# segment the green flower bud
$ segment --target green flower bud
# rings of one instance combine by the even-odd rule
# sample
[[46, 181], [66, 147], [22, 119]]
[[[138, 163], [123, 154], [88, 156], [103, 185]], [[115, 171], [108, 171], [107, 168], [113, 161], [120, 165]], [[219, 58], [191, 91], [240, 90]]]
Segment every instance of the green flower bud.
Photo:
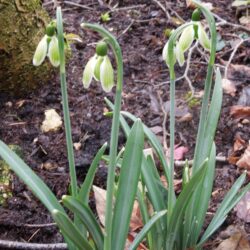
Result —
[[95, 54], [94, 56], [90, 58], [90, 59], [86, 65], [85, 68], [83, 72], [83, 76], [82, 80], [84, 88], [88, 88], [89, 87], [91, 82], [94, 75], [94, 71], [97, 60], [97, 56]]
[[45, 35], [40, 41], [37, 47], [33, 57], [33, 65], [36, 66], [40, 66], [44, 60], [46, 56], [48, 48], [47, 35]]
[[177, 60], [181, 68], [184, 64], [185, 62], [184, 52], [180, 46], [180, 44], [177, 44], [176, 47], [175, 52]]
[[102, 56], [98, 56], [97, 59], [94, 70], [94, 77], [96, 81], [100, 81], [100, 68], [102, 63], [104, 59]]
[[192, 19], [191, 17], [192, 21], [200, 21], [201, 16], [201, 12], [199, 8], [197, 8], [193, 11], [192, 15]]
[[51, 63], [54, 67], [58, 67], [60, 65], [59, 48], [58, 44], [58, 40], [56, 36], [53, 36], [51, 39], [51, 41], [49, 45], [48, 56]]
[[109, 56], [105, 56], [100, 68], [100, 79], [102, 87], [105, 92], [110, 92], [112, 88], [114, 85], [114, 71], [111, 63], [108, 57]]
[[50, 23], [48, 26], [47, 24], [46, 31], [47, 36], [52, 37], [55, 33], [55, 26], [54, 25]]
[[103, 41], [102, 41], [98, 42], [98, 43], [96, 47], [96, 53], [98, 56], [102, 56], [102, 57], [107, 55], [108, 47], [107, 43]]
[[211, 42], [201, 23], [199, 23], [198, 26], [198, 38], [199, 42], [202, 46], [205, 49], [209, 51], [210, 51], [211, 47]]
[[179, 39], [179, 45], [182, 51], [184, 52], [188, 50], [192, 44], [194, 39], [195, 34], [194, 30], [193, 25], [189, 25], [191, 26], [186, 27], [183, 31]]

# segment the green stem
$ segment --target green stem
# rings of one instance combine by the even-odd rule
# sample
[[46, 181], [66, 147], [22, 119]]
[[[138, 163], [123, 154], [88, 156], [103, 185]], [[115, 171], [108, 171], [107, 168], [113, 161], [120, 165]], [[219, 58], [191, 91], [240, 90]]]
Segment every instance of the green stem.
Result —
[[66, 137], [67, 147], [67, 151], [69, 164], [70, 178], [71, 192], [73, 197], [77, 197], [77, 181], [75, 167], [74, 156], [72, 139], [71, 130], [70, 117], [68, 101], [66, 76], [65, 65], [64, 40], [63, 27], [61, 8], [59, 6], [57, 9], [57, 22], [58, 42], [59, 46], [60, 66], [60, 75], [61, 89], [63, 108], [64, 120]]
[[204, 96], [203, 98], [201, 111], [200, 115], [200, 119], [197, 136], [197, 141], [195, 149], [194, 159], [192, 171], [192, 175], [194, 175], [200, 166], [207, 156], [204, 156], [202, 152], [203, 147], [202, 146], [204, 140], [206, 121], [209, 105], [210, 96], [212, 84], [213, 69], [215, 61], [216, 49], [216, 39], [217, 41], [216, 35], [217, 37], [216, 30], [216, 26], [214, 18], [210, 11], [199, 2], [195, 0], [192, 1], [202, 10], [202, 11], [206, 19], [209, 26], [211, 37], [211, 49], [209, 62], [207, 72], [205, 83]]
[[106, 202], [105, 215], [105, 230], [106, 232], [104, 240], [104, 250], [112, 250], [112, 229], [113, 207], [114, 186], [115, 178], [115, 171], [117, 151], [118, 144], [119, 126], [119, 119], [121, 107], [121, 95], [123, 83], [123, 65], [121, 49], [115, 37], [102, 27], [98, 25], [85, 23], [80, 26], [93, 30], [101, 34], [105, 41], [109, 43], [111, 47], [116, 58], [117, 68], [117, 82], [115, 100], [113, 117], [112, 124], [110, 146], [110, 159], [108, 171], [107, 190]]

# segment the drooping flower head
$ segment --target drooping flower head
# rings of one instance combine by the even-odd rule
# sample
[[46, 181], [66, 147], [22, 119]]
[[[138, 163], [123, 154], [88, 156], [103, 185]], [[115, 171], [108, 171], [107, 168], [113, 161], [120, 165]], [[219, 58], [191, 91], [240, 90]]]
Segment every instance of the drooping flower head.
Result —
[[108, 48], [107, 42], [101, 41], [97, 44], [96, 48], [96, 52], [95, 55], [91, 57], [87, 63], [83, 72], [83, 79], [82, 77], [83, 85], [86, 89], [87, 88], [89, 87], [93, 78], [97, 81], [100, 81], [102, 87], [105, 92], [110, 92], [114, 85], [114, 71], [110, 60], [107, 54]]
[[[194, 40], [198, 39], [198, 40], [200, 44], [205, 50], [210, 51], [211, 47], [211, 42], [203, 26], [200, 21], [200, 11], [201, 10], [197, 9], [193, 12], [192, 16], [192, 20], [189, 26], [186, 27], [182, 32], [174, 47], [174, 65], [176, 61], [177, 60], [180, 66], [183, 66], [185, 62], [185, 58], [184, 53], [190, 48], [194, 41]], [[165, 61], [168, 66], [169, 64], [168, 45], [168, 41], [163, 49], [163, 58]]]
[[36, 66], [40, 66], [43, 62], [44, 60], [47, 55], [51, 63], [54, 67], [58, 67], [60, 63], [59, 56], [59, 50], [58, 41], [56, 33], [56, 25], [55, 21], [52, 21], [46, 28], [46, 33], [40, 41], [37, 47], [33, 57], [33, 65]]

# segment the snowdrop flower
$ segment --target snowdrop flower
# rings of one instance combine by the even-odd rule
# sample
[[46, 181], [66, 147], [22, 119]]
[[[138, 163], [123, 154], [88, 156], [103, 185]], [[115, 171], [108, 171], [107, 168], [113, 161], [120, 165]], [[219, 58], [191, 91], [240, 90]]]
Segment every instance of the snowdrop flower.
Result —
[[49, 24], [46, 29], [46, 33], [43, 38], [39, 42], [33, 57], [33, 65], [36, 66], [40, 66], [43, 62], [45, 59], [46, 55], [47, 55], [51, 63], [54, 67], [58, 67], [60, 63], [59, 56], [59, 51], [58, 40], [55, 34], [55, 26], [51, 24]]
[[[184, 29], [181, 34], [178, 41], [177, 40], [174, 49], [174, 64], [176, 63], [176, 59], [181, 67], [184, 65], [185, 61], [184, 53], [190, 48], [193, 43], [193, 41], [197, 38], [200, 44], [205, 50], [210, 51], [211, 47], [211, 42], [204, 28], [199, 20], [199, 15], [201, 15], [197, 12], [193, 12], [195, 13], [192, 16], [192, 21], [189, 26]], [[168, 66], [169, 66], [168, 44], [168, 42], [167, 42], [163, 49], [163, 53], [162, 54], [163, 58]]]
[[112, 88], [114, 85], [114, 71], [112, 65], [108, 56], [107, 55], [107, 44], [104, 42], [99, 42], [97, 45], [96, 50], [96, 54], [92, 57], [90, 59], [86, 65], [83, 74], [82, 82], [84, 87], [87, 88], [89, 87], [91, 82], [93, 78], [97, 81], [100, 81], [103, 89], [106, 92], [110, 92]]

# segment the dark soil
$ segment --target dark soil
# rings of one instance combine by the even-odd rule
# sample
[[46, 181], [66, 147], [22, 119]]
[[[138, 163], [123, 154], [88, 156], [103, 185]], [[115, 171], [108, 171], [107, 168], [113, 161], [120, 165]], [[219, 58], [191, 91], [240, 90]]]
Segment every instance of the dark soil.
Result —
[[[122, 109], [130, 112], [141, 118], [149, 127], [162, 126], [164, 116], [161, 103], [166, 106], [169, 99], [169, 84], [160, 84], [168, 80], [168, 71], [161, 57], [162, 49], [166, 41], [164, 30], [168, 28], [174, 28], [178, 25], [167, 19], [166, 15], [154, 1], [142, 0], [138, 1], [124, 0], [118, 10], [111, 11], [111, 21], [102, 24], [117, 36], [123, 51], [124, 63], [124, 85]], [[40, 128], [44, 117], [44, 111], [51, 108], [56, 109], [62, 117], [61, 99], [59, 78], [51, 76], [51, 81], [34, 92], [21, 97], [13, 97], [2, 93], [0, 100], [0, 138], [8, 144], [16, 144], [22, 148], [24, 160], [48, 185], [59, 198], [68, 191], [69, 182], [65, 136], [63, 128], [57, 132], [42, 133]], [[97, 42], [99, 38], [97, 34], [83, 31], [80, 27], [81, 22], [100, 22], [100, 15], [110, 10], [106, 4], [100, 5], [98, 1], [84, 0], [73, 1], [93, 9], [89, 10], [62, 3], [66, 32], [78, 34], [82, 37], [84, 43], [72, 45], [72, 56], [68, 64], [68, 89], [72, 127], [73, 142], [81, 142], [81, 150], [75, 150], [75, 158], [78, 176], [81, 183], [96, 152], [104, 142], [109, 141], [111, 121], [102, 114], [106, 108], [104, 101], [105, 95], [113, 101], [114, 93], [106, 95], [102, 90], [98, 83], [92, 83], [88, 90], [83, 89], [81, 78], [84, 66], [94, 51], [93, 42]], [[35, 224], [44, 224], [53, 222], [47, 211], [20, 180], [13, 176], [13, 197], [9, 198], [5, 205], [0, 208], [0, 239], [41, 243], [48, 243], [63, 242], [62, 238], [55, 226], [30, 227]], [[237, 87], [236, 97], [224, 94], [222, 113], [216, 135], [217, 155], [228, 156], [233, 145], [236, 134], [240, 134], [245, 141], [250, 140], [250, 131], [249, 126], [239, 126], [238, 122], [232, 119], [229, 114], [230, 107], [236, 105], [243, 89], [250, 81], [242, 77]], [[177, 85], [177, 104], [181, 110], [185, 110], [191, 113], [193, 118], [189, 121], [177, 122], [176, 127], [176, 144], [180, 144], [189, 148], [186, 158], [192, 159], [198, 122], [200, 105], [191, 108], [184, 102], [189, 89], [187, 81], [179, 81]], [[214, 213], [219, 204], [240, 173], [236, 166], [223, 161], [217, 165], [216, 176], [214, 190], [220, 190], [213, 198], [209, 212]], [[204, 60], [198, 53], [194, 53], [189, 74], [197, 93], [202, 90], [206, 71]], [[226, 19], [236, 23], [235, 11], [231, 7], [231, 1], [218, 1], [212, 1], [215, 7], [214, 12]], [[192, 11], [186, 8], [185, 1], [168, 1], [169, 8], [175, 11], [185, 20], [189, 20]], [[229, 225], [240, 225], [244, 226], [249, 238], [250, 229], [248, 225], [236, 217], [235, 212], [232, 212], [220, 230], [224, 229]], [[249, 58], [246, 52], [250, 45], [245, 43], [236, 54], [234, 64], [249, 64]], [[95, 184], [102, 187], [106, 185], [106, 169], [104, 166], [99, 169], [95, 180]], [[219, 31], [223, 38], [228, 39], [227, 33], [243, 33], [241, 30], [223, 26]], [[218, 62], [229, 60], [230, 53], [224, 53], [231, 46], [226, 46], [217, 57]], [[45, 0], [46, 8], [53, 18], [55, 10], [49, 0]], [[184, 69], [178, 67], [177, 77], [182, 75]], [[211, 242], [207, 245], [207, 249], [212, 249], [216, 246]], [[120, 146], [125, 141], [122, 132], [120, 138]], [[177, 169], [177, 177], [182, 169]], [[169, 14], [174, 15], [170, 9]], [[236, 56], [243, 53], [241, 57]]]

